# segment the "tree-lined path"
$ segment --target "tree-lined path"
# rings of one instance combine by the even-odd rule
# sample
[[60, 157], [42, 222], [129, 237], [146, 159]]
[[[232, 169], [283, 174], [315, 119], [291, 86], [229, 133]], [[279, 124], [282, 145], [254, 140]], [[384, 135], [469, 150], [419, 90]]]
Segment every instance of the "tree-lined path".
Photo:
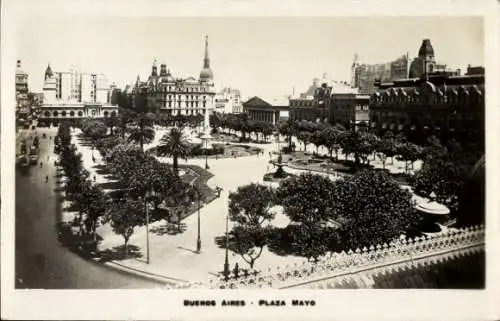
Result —
[[[77, 254], [62, 246], [57, 237], [57, 224], [59, 220], [60, 212], [56, 193], [54, 192], [55, 184], [54, 178], [55, 170], [53, 162], [57, 159], [53, 153], [53, 137], [57, 134], [57, 129], [40, 129], [36, 130], [41, 135], [46, 132], [47, 139], [40, 139], [40, 158], [43, 162], [43, 167], [35, 166], [31, 167], [30, 172], [25, 175], [17, 173], [16, 178], [16, 206], [15, 229], [15, 284], [17, 288], [73, 289], [71, 288], [86, 289], [133, 288], [155, 288], [163, 285], [153, 281], [117, 271], [100, 264], [84, 259]], [[45, 175], [49, 175], [49, 182], [45, 183]], [[51, 135], [52, 140], [48, 140]]]

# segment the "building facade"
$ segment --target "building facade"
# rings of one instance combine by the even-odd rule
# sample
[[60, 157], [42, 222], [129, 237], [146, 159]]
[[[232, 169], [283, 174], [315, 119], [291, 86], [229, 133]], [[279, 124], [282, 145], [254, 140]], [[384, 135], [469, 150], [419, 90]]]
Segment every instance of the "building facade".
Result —
[[16, 76], [15, 74], [16, 96], [16, 119], [20, 121], [26, 121], [30, 115], [30, 107], [29, 96], [28, 79], [29, 77], [27, 73], [21, 69], [21, 61], [17, 59]]
[[369, 108], [370, 96], [356, 93], [332, 93], [331, 99], [329, 117], [329, 122], [332, 124], [339, 124], [348, 129], [355, 129], [362, 123], [369, 124]]
[[243, 108], [242, 104], [240, 91], [236, 89], [228, 88], [224, 88], [221, 92], [215, 95], [215, 111], [218, 113], [232, 113], [237, 114], [243, 112]]
[[271, 104], [258, 97], [254, 97], [243, 103], [243, 112], [248, 114], [250, 119], [257, 121], [264, 121], [276, 125], [279, 121], [284, 119], [289, 110], [289, 106], [282, 104]]
[[374, 84], [377, 81], [384, 82], [388, 82], [399, 79], [406, 79], [408, 76], [410, 65], [409, 55], [407, 53], [391, 62], [376, 64], [369, 64], [359, 63], [357, 55], [356, 54], [351, 69], [352, 78], [351, 83], [351, 87], [358, 88], [360, 94], [370, 94], [374, 92], [376, 88]]
[[477, 144], [484, 147], [484, 129], [485, 97], [484, 74], [468, 74], [460, 76], [438, 73], [426, 73], [423, 78], [397, 81], [390, 84], [384, 84], [370, 97], [370, 126], [378, 133], [382, 135], [385, 131], [401, 132], [414, 141], [424, 143], [430, 135], [434, 135], [444, 141], [452, 138], [461, 142]]
[[198, 79], [192, 77], [184, 78], [177, 78], [172, 75], [166, 64], [161, 64], [159, 72], [155, 61], [152, 66], [151, 73], [146, 81], [141, 81], [138, 75], [135, 85], [129, 88], [134, 104], [134, 108], [138, 108], [136, 96], [141, 96], [145, 97], [149, 109], [157, 113], [162, 113], [170, 115], [196, 115], [214, 112], [214, 100], [215, 94], [213, 77], [213, 73], [210, 67], [210, 61], [208, 53], [208, 37], [205, 38], [205, 56], [203, 62], [203, 66]]
[[324, 73], [322, 79], [314, 78], [313, 82], [306, 92], [302, 93], [297, 97], [292, 96], [289, 100], [290, 114], [290, 119], [320, 122], [327, 121], [328, 119], [330, 100], [332, 89], [336, 82], [327, 80], [327, 75]]
[[118, 114], [118, 106], [110, 103], [109, 96], [110, 88], [104, 75], [91, 73], [82, 73], [73, 68], [68, 72], [53, 72], [49, 64], [46, 69], [43, 90], [43, 103], [41, 104], [38, 119], [41, 125], [55, 124], [62, 120], [69, 121], [75, 121], [85, 118], [102, 118], [113, 117]]

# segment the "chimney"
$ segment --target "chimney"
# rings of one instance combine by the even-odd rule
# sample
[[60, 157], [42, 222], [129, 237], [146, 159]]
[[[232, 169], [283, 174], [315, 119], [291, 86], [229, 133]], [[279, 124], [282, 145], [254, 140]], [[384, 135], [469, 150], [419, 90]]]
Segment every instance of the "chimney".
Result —
[[461, 69], [460, 68], [456, 70], [457, 74], [457, 76], [461, 76]]

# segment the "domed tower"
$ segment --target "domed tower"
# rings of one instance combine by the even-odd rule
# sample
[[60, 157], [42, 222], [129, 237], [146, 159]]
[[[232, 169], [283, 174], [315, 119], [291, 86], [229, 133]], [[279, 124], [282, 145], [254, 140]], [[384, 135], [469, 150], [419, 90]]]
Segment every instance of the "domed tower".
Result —
[[160, 77], [166, 77], [167, 75], [167, 68], [166, 64], [161, 64], [160, 67]]
[[158, 75], [157, 72], [157, 64], [156, 59], [155, 59], [152, 66], [152, 70], [151, 75], [152, 77], [156, 77]]
[[419, 57], [421, 61], [421, 65], [423, 70], [421, 71], [424, 76], [424, 78], [427, 78], [428, 74], [428, 73], [432, 73], [434, 71], [436, 62], [435, 61], [435, 55], [433, 47], [430, 41], [430, 39], [423, 39], [422, 43], [418, 52], [418, 57]]
[[57, 99], [57, 81], [55, 76], [54, 78], [54, 74], [50, 66], [50, 64], [48, 64], [48, 65], [45, 72], [45, 79], [43, 89], [44, 103], [54, 103]]
[[213, 73], [211, 69], [210, 68], [210, 63], [208, 51], [208, 36], [206, 36], [205, 43], [205, 54], [203, 68], [200, 73], [200, 81], [205, 82], [209, 82], [213, 81]]

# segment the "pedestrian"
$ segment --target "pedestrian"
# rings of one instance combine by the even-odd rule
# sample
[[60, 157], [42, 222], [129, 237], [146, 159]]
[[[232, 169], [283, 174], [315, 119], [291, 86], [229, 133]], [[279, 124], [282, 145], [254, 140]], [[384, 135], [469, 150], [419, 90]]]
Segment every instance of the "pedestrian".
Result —
[[43, 162], [41, 160], [40, 162], [40, 168], [44, 167], [43, 166]]
[[238, 277], [239, 272], [239, 268], [238, 263], [236, 263], [234, 268], [233, 273], [235, 277], [236, 280]]
[[96, 175], [94, 175], [93, 178], [94, 182], [96, 182]]
[[45, 180], [46, 184], [48, 181], [48, 175], [46, 175]]

